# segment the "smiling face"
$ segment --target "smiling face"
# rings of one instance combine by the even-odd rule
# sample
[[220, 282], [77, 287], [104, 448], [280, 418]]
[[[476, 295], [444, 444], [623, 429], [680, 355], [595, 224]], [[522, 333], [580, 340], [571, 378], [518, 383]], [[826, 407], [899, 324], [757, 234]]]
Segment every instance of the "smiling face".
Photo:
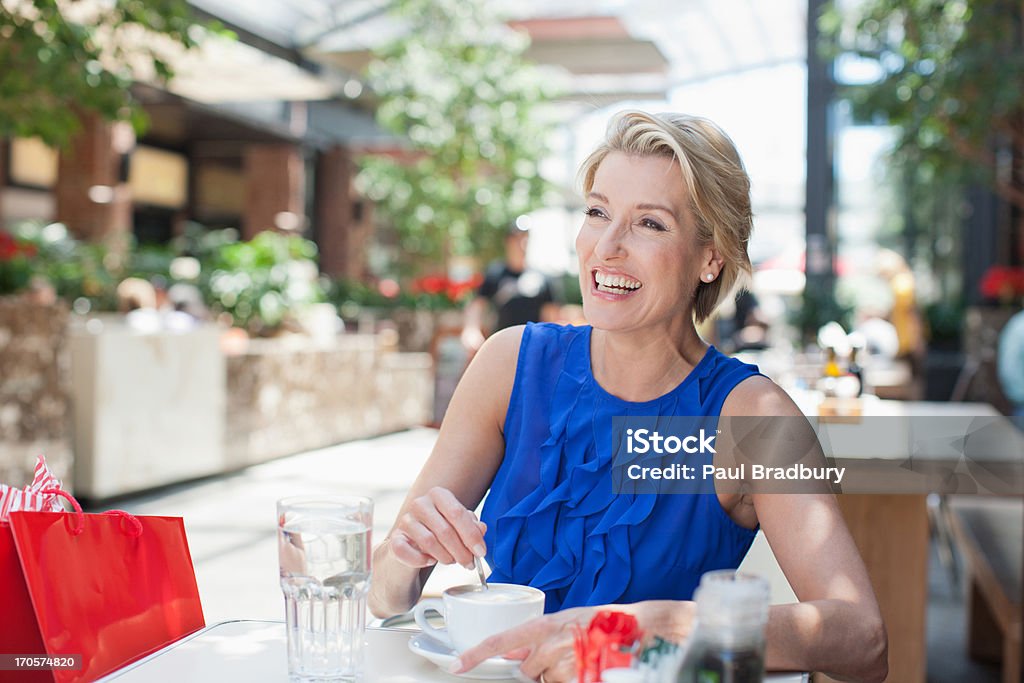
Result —
[[711, 247], [699, 245], [681, 170], [674, 159], [660, 156], [633, 156], [611, 151], [600, 163], [586, 198], [586, 218], [576, 240], [585, 317], [594, 328], [610, 330], [630, 330], [652, 327], [674, 329], [679, 325], [691, 324], [693, 294], [706, 273], [718, 274], [721, 264]]

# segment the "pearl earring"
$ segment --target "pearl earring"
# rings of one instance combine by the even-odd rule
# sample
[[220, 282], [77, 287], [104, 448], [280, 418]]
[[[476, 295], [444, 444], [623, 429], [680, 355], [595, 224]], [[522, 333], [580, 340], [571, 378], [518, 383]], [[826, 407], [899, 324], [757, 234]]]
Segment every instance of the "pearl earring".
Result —
[[714, 278], [714, 274], [710, 273], [708, 273], [704, 276], [706, 281], [710, 283]]

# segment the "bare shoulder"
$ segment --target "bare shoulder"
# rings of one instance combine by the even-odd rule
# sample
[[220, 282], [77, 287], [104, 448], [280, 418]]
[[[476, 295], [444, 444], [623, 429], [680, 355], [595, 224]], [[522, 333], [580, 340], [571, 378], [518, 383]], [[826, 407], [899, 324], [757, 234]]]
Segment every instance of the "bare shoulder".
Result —
[[496, 379], [507, 375], [509, 379], [514, 378], [521, 343], [525, 326], [519, 325], [500, 330], [489, 337], [483, 344], [469, 367], [477, 372], [490, 375]]
[[728, 395], [723, 405], [722, 416], [801, 416], [801, 412], [789, 395], [773, 381], [761, 375], [755, 375], [740, 382]]
[[489, 337], [477, 352], [460, 380], [448, 409], [447, 415], [459, 416], [460, 419], [481, 421], [493, 425], [499, 433], [503, 424], [514, 385], [518, 355], [522, 340], [524, 327], [518, 326], [502, 330]]

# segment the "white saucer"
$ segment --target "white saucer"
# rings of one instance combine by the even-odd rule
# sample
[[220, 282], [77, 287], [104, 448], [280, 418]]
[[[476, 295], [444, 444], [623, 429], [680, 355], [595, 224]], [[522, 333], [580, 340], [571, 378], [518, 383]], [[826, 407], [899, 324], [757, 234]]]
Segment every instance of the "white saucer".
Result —
[[[457, 658], [454, 650], [422, 633], [412, 636], [409, 642], [409, 649], [415, 654], [432, 662], [447, 673], [447, 669]], [[472, 670], [464, 673], [451, 675], [465, 678], [483, 680], [517, 680], [515, 674], [519, 666], [519, 662], [498, 657], [487, 659]]]

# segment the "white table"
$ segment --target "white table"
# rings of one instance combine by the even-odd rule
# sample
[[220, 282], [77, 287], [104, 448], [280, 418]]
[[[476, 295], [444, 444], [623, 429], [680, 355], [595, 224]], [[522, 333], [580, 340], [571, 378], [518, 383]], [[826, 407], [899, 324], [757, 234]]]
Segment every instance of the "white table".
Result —
[[[283, 683], [288, 681], [284, 622], [238, 620], [212, 625], [110, 675], [98, 680], [122, 683], [222, 683], [226, 681], [245, 681], [249, 683]], [[415, 631], [400, 629], [370, 628], [367, 632], [367, 656], [363, 682], [368, 683], [454, 683], [462, 679], [440, 671], [436, 666], [412, 653], [408, 647], [408, 641]], [[773, 674], [764, 679], [771, 683], [808, 683], [807, 674]]]
[[[926, 493], [974, 493], [949, 472], [973, 476], [979, 493], [1024, 496], [1024, 433], [987, 403], [892, 401], [866, 396], [862, 403], [862, 418], [848, 423], [828, 419], [819, 424], [819, 435], [828, 441], [827, 454], [834, 458], [834, 465], [848, 468], [837, 501], [866, 566], [889, 634], [889, 680], [904, 683], [924, 683], [927, 679], [926, 622], [930, 525]], [[813, 392], [793, 391], [789, 393], [805, 415], [816, 417], [821, 397]], [[970, 448], [964, 447], [966, 435], [972, 435]]]

